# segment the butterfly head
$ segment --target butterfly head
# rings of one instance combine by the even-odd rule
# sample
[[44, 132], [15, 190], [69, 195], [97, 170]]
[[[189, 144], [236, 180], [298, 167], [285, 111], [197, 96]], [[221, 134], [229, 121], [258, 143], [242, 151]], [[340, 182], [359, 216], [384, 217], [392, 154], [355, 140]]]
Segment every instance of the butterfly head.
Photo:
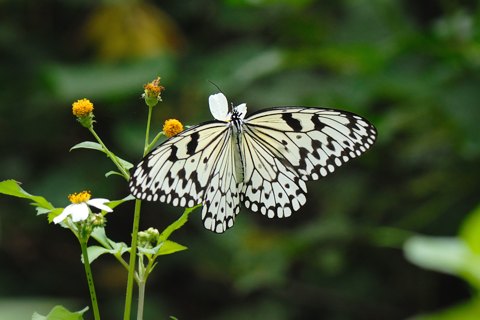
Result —
[[246, 104], [244, 103], [232, 108], [232, 112], [229, 112], [228, 101], [223, 93], [219, 93], [212, 95], [210, 95], [209, 100], [209, 104], [210, 110], [212, 114], [215, 119], [221, 121], [228, 122], [236, 120], [243, 120], [246, 114], [247, 110]]

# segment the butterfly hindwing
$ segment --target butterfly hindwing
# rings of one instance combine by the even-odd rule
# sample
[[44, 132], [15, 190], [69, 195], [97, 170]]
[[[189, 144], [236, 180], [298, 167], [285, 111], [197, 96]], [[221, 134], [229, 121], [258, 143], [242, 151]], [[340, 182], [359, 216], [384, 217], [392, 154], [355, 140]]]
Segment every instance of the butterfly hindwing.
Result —
[[268, 141], [255, 134], [255, 130], [250, 130], [246, 129], [244, 132], [244, 142], [242, 148], [245, 161], [245, 178], [241, 195], [242, 201], [247, 208], [255, 212], [259, 211], [270, 218], [277, 217], [287, 217], [300, 208], [306, 201], [306, 186], [304, 181], [300, 179], [299, 175], [290, 164], [280, 157], [276, 149], [275, 143], [270, 144]]

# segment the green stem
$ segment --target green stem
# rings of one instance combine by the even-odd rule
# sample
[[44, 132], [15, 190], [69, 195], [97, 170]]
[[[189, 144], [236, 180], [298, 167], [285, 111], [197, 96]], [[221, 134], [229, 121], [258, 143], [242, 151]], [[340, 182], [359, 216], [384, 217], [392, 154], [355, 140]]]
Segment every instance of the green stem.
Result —
[[147, 121], [145, 138], [144, 151], [144, 157], [147, 153], [147, 149], [149, 145], [149, 138], [150, 126], [152, 114], [153, 107], [148, 106], [148, 116]]
[[159, 132], [152, 141], [146, 148], [145, 150], [145, 154], [146, 154], [151, 151], [151, 150], [159, 139], [160, 137], [164, 135], [164, 134], [163, 130], [162, 132]]
[[87, 252], [87, 241], [83, 239], [79, 238], [82, 253], [84, 264], [85, 271], [90, 294], [93, 311], [94, 317], [95, 320], [100, 320], [100, 316], [96, 294], [92, 273]]
[[134, 217], [132, 235], [132, 239], [130, 252], [129, 269], [128, 274], [126, 295], [124, 315], [124, 320], [130, 320], [132, 298], [133, 296], [133, 288], [137, 250], [138, 235], [140, 216], [141, 200], [135, 200]]
[[88, 129], [102, 147], [104, 151], [116, 166], [121, 173], [124, 178], [128, 181], [130, 179], [130, 175], [128, 171], [124, 168], [118, 160], [117, 158], [106, 146], [94, 130], [92, 125]]
[[145, 267], [143, 263], [143, 255], [140, 254], [138, 258], [138, 264], [139, 262], [138, 271], [138, 295], [137, 316], [137, 320], [143, 320], [143, 315], [145, 296], [145, 292], [146, 282], [147, 276]]
[[139, 295], [138, 300], [137, 319], [138, 320], [142, 320], [143, 318], [144, 301], [145, 295], [145, 281], [140, 281], [138, 284]]

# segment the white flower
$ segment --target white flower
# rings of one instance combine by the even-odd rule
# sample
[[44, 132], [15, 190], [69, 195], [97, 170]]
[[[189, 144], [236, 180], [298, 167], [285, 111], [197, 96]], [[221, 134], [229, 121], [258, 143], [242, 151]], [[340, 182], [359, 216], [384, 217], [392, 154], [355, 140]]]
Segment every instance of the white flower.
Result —
[[88, 206], [92, 206], [101, 210], [109, 212], [114, 211], [109, 207], [104, 204], [111, 200], [99, 198], [90, 199], [91, 195], [89, 191], [82, 191], [82, 192], [69, 195], [68, 197], [72, 204], [68, 205], [62, 212], [62, 213], [54, 218], [53, 221], [56, 224], [63, 221], [69, 216], [71, 216], [72, 221], [76, 222], [85, 220], [89, 216], [90, 210]]

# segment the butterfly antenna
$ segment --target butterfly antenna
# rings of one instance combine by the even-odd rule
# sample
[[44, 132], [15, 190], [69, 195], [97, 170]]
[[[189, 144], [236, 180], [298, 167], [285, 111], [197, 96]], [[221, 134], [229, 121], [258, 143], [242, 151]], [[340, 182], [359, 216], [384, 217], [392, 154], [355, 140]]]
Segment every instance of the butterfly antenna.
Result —
[[224, 94], [224, 93], [217, 84], [210, 80], [207, 80], [208, 82], [218, 89], [218, 91]]
[[[210, 80], [206, 80], [211, 84], [218, 89], [218, 91], [225, 95], [225, 94], [220, 88], [217, 84]], [[231, 106], [230, 104], [230, 111], [233, 110], [234, 106], [233, 107], [233, 102], [230, 102]]]

